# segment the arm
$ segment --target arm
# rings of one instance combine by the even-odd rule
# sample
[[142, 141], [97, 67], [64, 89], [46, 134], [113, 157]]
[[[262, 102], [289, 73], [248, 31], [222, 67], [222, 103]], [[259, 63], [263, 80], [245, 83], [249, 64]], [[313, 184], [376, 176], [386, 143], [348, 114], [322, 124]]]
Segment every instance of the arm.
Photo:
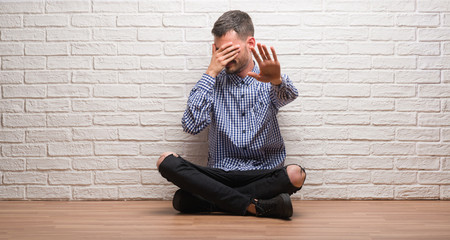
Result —
[[278, 109], [285, 105], [286, 105], [294, 100], [298, 97], [298, 92], [296, 88], [291, 81], [288, 76], [283, 74], [282, 77], [282, 83], [279, 85], [272, 85], [270, 91], [270, 97], [272, 102]]

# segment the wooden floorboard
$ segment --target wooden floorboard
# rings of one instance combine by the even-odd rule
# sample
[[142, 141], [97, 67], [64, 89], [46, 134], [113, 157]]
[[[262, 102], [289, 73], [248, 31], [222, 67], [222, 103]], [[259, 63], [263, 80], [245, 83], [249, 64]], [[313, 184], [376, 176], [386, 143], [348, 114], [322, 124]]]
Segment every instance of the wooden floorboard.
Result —
[[0, 239], [197, 239], [312, 239], [374, 240], [379, 239], [419, 239], [423, 240], [440, 239], [450, 240], [450, 201], [294, 201], [294, 215], [290, 221], [248, 216], [243, 217], [222, 214], [192, 215], [178, 214], [171, 206], [171, 202], [165, 201], [86, 201], [82, 202], [34, 201], [0, 201]]

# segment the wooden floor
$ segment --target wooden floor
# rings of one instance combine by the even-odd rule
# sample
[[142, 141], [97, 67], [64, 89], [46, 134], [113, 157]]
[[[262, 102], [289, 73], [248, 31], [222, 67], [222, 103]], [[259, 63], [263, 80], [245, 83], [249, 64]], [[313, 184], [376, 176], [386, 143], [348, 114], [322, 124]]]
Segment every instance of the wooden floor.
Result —
[[423, 240], [450, 239], [450, 201], [294, 201], [294, 215], [290, 221], [264, 218], [234, 216], [221, 214], [205, 215], [186, 215], [177, 213], [168, 201], [99, 201], [71, 202], [43, 201], [25, 202], [0, 201], [0, 239], [256, 239], [341, 239], [345, 240], [358, 239], [419, 239]]

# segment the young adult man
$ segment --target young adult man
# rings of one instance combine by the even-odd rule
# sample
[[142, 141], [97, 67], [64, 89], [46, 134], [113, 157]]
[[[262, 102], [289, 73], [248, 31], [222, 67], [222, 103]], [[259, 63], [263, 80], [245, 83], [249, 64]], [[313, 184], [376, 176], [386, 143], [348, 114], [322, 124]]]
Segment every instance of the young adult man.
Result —
[[[174, 194], [173, 207], [181, 212], [204, 212], [223, 211], [241, 215], [251, 214], [265, 217], [288, 218], [293, 214], [292, 206], [289, 195], [301, 189], [306, 177], [304, 169], [297, 165], [283, 166], [286, 155], [284, 143], [281, 136], [276, 116], [279, 108], [294, 100], [298, 95], [297, 90], [287, 76], [281, 74], [281, 69], [274, 47], [271, 48], [272, 56], [265, 45], [256, 44], [252, 20], [247, 13], [236, 10], [226, 12], [216, 21], [212, 30], [214, 37], [211, 62], [206, 72], [191, 91], [182, 120], [182, 125], [185, 132], [196, 134], [209, 126], [209, 154], [207, 167], [199, 166], [186, 161], [174, 152], [164, 152], [156, 163], [162, 176], [181, 188]], [[260, 51], [258, 56], [255, 46]], [[253, 60], [252, 55], [254, 56], [258, 65]]]

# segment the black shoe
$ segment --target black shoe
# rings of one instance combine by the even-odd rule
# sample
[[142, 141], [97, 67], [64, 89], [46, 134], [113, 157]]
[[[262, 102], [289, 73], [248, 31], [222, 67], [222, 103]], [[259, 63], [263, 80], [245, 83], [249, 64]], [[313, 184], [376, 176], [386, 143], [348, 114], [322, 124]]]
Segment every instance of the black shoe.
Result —
[[190, 213], [209, 212], [213, 212], [218, 210], [215, 206], [215, 205], [200, 197], [192, 194], [188, 192], [181, 189], [180, 189], [175, 192], [173, 199], [173, 208], [183, 213]]
[[256, 216], [261, 217], [269, 217], [286, 219], [290, 218], [293, 214], [293, 209], [289, 194], [283, 193], [271, 199], [266, 200], [262, 200], [252, 201], [255, 205], [256, 211]]

